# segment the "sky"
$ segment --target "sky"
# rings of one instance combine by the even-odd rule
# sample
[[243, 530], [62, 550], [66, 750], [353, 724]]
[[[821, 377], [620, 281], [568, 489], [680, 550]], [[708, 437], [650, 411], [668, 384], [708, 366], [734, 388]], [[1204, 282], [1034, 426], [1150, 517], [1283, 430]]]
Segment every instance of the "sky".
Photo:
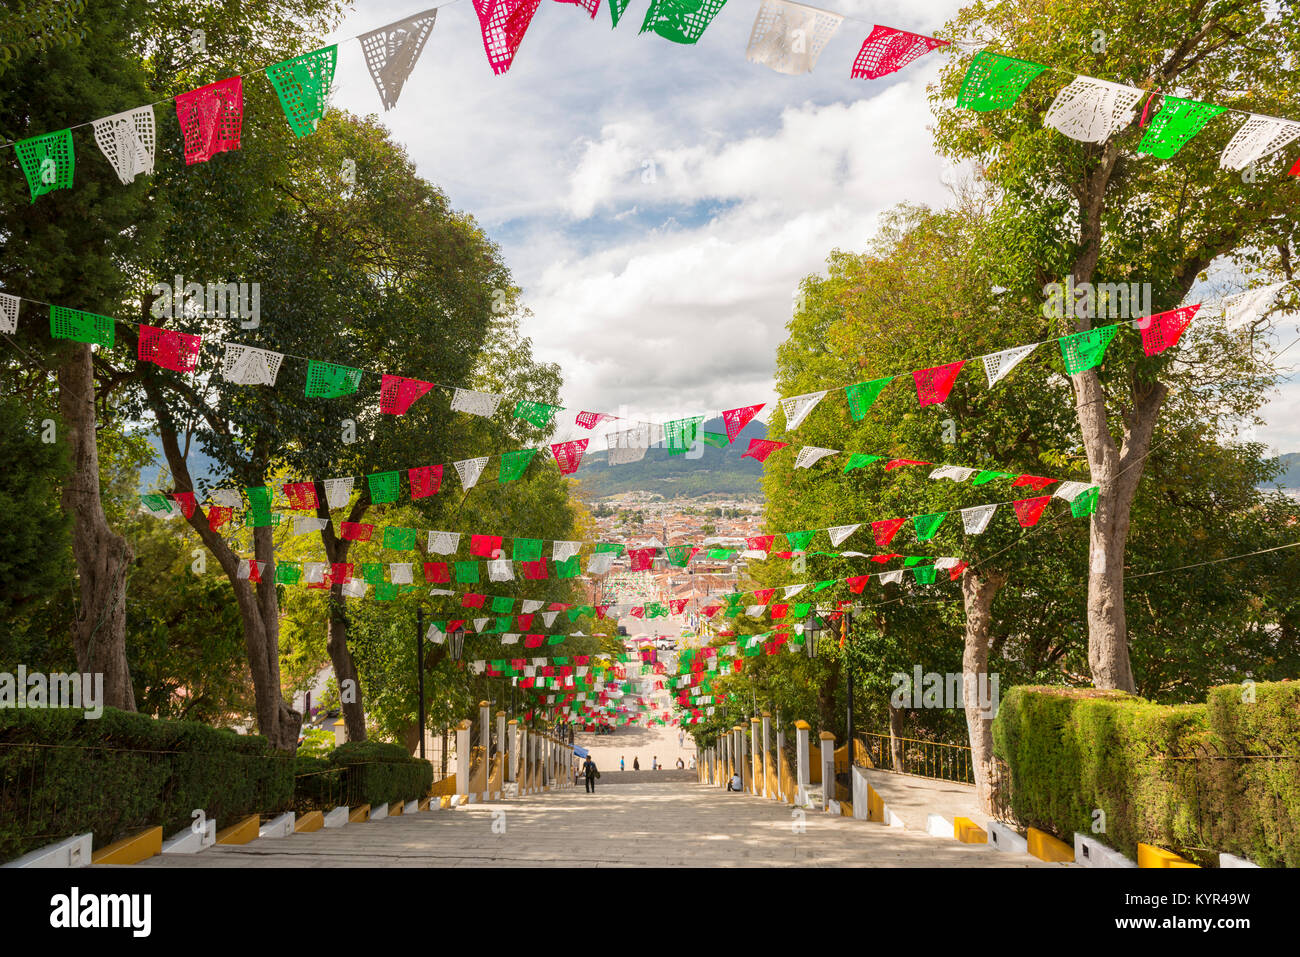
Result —
[[[697, 45], [678, 45], [651, 33], [637, 35], [647, 2], [630, 3], [615, 30], [604, 2], [593, 20], [579, 5], [543, 0], [509, 72], [497, 77], [489, 68], [471, 0], [455, 0], [440, 9], [429, 41], [395, 107], [385, 114], [354, 36], [425, 9], [428, 0], [368, 0], [355, 6], [331, 39], [341, 43], [332, 105], [363, 115], [376, 113], [410, 154], [419, 174], [439, 186], [499, 244], [531, 314], [522, 325], [538, 359], [560, 364], [564, 406], [654, 420], [774, 401], [775, 348], [784, 340], [798, 282], [822, 270], [832, 249], [861, 250], [872, 236], [881, 213], [903, 201], [941, 207], [951, 198], [943, 180], [951, 167], [933, 151], [927, 90], [947, 55], [937, 50], [881, 81], [851, 80], [850, 64], [873, 22], [924, 33], [936, 31], [962, 4], [956, 0], [835, 0], [824, 5], [847, 17], [809, 75], [787, 76], [746, 60], [745, 51], [759, 0], [729, 0]], [[1277, 452], [1300, 451], [1300, 385], [1293, 377], [1270, 402], [1258, 437]], [[1300, 345], [1287, 355], [1300, 361]]]

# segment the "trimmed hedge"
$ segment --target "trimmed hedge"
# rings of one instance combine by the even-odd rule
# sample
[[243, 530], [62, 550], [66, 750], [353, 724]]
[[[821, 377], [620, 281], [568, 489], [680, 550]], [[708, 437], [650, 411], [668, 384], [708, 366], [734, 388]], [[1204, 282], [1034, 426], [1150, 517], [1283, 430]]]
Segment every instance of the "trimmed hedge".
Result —
[[1256, 684], [1254, 704], [1242, 703], [1242, 685], [1211, 689], [1208, 705], [1161, 706], [1123, 693], [1051, 687], [1015, 687], [1004, 698], [993, 726], [994, 750], [1011, 767], [1011, 805], [1018, 820], [1072, 842], [1073, 832], [1091, 833], [1094, 808], [1105, 812], [1104, 841], [1134, 859], [1139, 841], [1170, 848], [1203, 862], [1213, 861], [1213, 850], [1237, 854], [1263, 866], [1300, 866], [1300, 763], [1294, 760], [1258, 760], [1243, 755], [1300, 755], [1300, 683]]
[[295, 804], [300, 809], [328, 809], [339, 804], [357, 805], [366, 804], [375, 805], [420, 799], [430, 794], [433, 771], [431, 763], [413, 757], [398, 745], [373, 742], [350, 742], [339, 746], [325, 758], [299, 757], [295, 763]]
[[288, 809], [293, 796], [293, 756], [272, 750], [263, 736], [242, 735], [194, 722], [159, 720], [106, 707], [101, 718], [87, 721], [80, 711], [0, 709], [0, 862], [77, 833], [93, 832], [95, 848], [105, 846], [136, 827], [161, 825], [168, 836], [190, 825], [196, 808], [223, 826], [244, 815]]

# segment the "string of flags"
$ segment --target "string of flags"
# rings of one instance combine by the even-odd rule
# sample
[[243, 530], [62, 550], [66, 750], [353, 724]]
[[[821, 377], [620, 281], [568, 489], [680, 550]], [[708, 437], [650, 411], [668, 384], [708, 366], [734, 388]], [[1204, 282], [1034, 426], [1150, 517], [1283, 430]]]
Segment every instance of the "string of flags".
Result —
[[[116, 321], [139, 327], [137, 360], [186, 374], [197, 371], [203, 343], [202, 337], [50, 304], [50, 336], [114, 348]], [[704, 414], [656, 423], [641, 422], [606, 434], [607, 462], [612, 466], [641, 461], [651, 447], [662, 445], [672, 456], [684, 454], [700, 441], [722, 449], [731, 444], [767, 403], [759, 403], [721, 411], [726, 434], [703, 431]], [[1125, 324], [1140, 331], [1145, 355], [1156, 356], [1174, 346], [1203, 305], [1198, 303], [1135, 320], [1102, 326], [1056, 338], [1067, 374], [1076, 374], [1103, 364], [1107, 348]], [[502, 395], [381, 372], [379, 412], [403, 416], [417, 400], [435, 388], [451, 392], [450, 410], [486, 417], [495, 416], [507, 399]], [[224, 380], [237, 384], [274, 386], [284, 359], [290, 355], [239, 343], [218, 341], [225, 351], [219, 367]], [[294, 356], [308, 363], [305, 392], [308, 397], [335, 398], [358, 392], [365, 369]], [[578, 470], [591, 440], [575, 439], [522, 450], [502, 456], [503, 482], [523, 472], [535, 452], [547, 447], [565, 476]], [[1224, 299], [1221, 307], [1230, 327], [1244, 326], [1269, 308], [1290, 280], [1248, 290]], [[921, 407], [944, 402], [970, 358], [910, 372]], [[841, 386], [852, 419], [861, 420], [887, 387], [905, 374], [899, 373]], [[979, 356], [990, 389], [1051, 338]], [[799, 427], [833, 388], [780, 398], [788, 433]], [[510, 405], [512, 416], [544, 429], [552, 427], [562, 406], [524, 399]], [[15, 333], [22, 297], [0, 293], [0, 332]], [[476, 484], [490, 456], [453, 463], [465, 491]], [[580, 411], [574, 416], [574, 425], [588, 430], [623, 417], [608, 412]], [[744, 455], [761, 461], [787, 443], [753, 439]], [[822, 450], [805, 448], [796, 467], [811, 465]], [[427, 481], [442, 475], [442, 466], [432, 466]]]
[[[244, 112], [243, 75], [236, 75], [133, 109], [12, 143], [32, 199], [73, 186], [76, 159], [71, 130], [90, 124], [98, 147], [124, 185], [153, 172], [156, 146], [155, 106], [173, 102], [182, 133], [186, 165], [207, 162], [219, 153], [240, 149]], [[1045, 113], [1044, 123], [1079, 141], [1099, 144], [1131, 125], [1144, 98], [1137, 152], [1168, 160], [1219, 115], [1241, 111], [1065, 71], [1074, 75]], [[847, 18], [836, 12], [787, 0], [762, 0], [747, 43], [746, 60], [788, 75], [811, 73], [823, 50]], [[337, 62], [338, 44], [332, 44], [254, 71], [263, 73], [274, 90], [291, 129], [297, 138], [314, 133], [324, 113]], [[437, 6], [356, 36], [385, 112], [394, 106], [434, 27]], [[1009, 108], [1040, 74], [1055, 67], [981, 49], [971, 58], [956, 104], [979, 112]], [[869, 80], [888, 76], [935, 49], [979, 47], [975, 41], [952, 41], [875, 23], [855, 55], [849, 76]], [[497, 75], [508, 71], [541, 0], [473, 0], [488, 64]], [[1246, 118], [1220, 154], [1220, 168], [1238, 171], [1284, 148], [1300, 135], [1300, 121], [1262, 114], [1242, 113]], [[679, 44], [696, 44], [726, 0], [650, 0], [640, 33], [651, 32]], [[628, 7], [628, 0], [609, 0], [613, 28]], [[601, 0], [558, 0], [583, 7], [594, 19]], [[1298, 159], [1289, 174], [1300, 175]]]
[[[340, 583], [349, 596], [364, 597], [366, 585], [384, 586], [382, 600], [388, 600], [414, 588], [414, 562], [360, 562], [361, 580], [354, 577], [358, 563], [277, 561], [273, 578], [277, 584], [297, 585], [326, 589]], [[471, 536], [471, 553], [497, 556], [487, 562], [491, 582], [515, 580], [515, 563], [520, 563], [525, 580], [546, 580], [553, 569], [555, 579], [573, 579], [582, 573], [580, 542], [554, 543], [565, 546], [565, 558], [550, 564], [542, 553], [543, 539], [516, 539], [512, 559], [503, 558], [501, 536]], [[1069, 503], [1072, 517], [1086, 517], [1095, 511], [1099, 487], [1069, 482], [1050, 495], [978, 505], [957, 510], [964, 535], [983, 535], [1001, 506], [1009, 504], [1021, 528], [1036, 526], [1052, 498], [1060, 497]], [[917, 542], [932, 540], [951, 513], [947, 511], [870, 521], [870, 532], [877, 547], [887, 548], [910, 520]], [[630, 548], [614, 543], [598, 543], [587, 559], [587, 574], [608, 574], [616, 557], [628, 556], [630, 571], [648, 571], [661, 549], [657, 546]], [[480, 561], [423, 562], [424, 584], [479, 584]], [[791, 557], [803, 551], [820, 528], [784, 534], [793, 550], [772, 555], [776, 533], [749, 537], [741, 556], [762, 560]], [[672, 565], [683, 568], [702, 550], [700, 546], [679, 545], [663, 548]], [[238, 576], [260, 582], [267, 563], [241, 557]], [[832, 527], [825, 530], [835, 547], [863, 527], [866, 522]], [[384, 540], [409, 549], [415, 548], [416, 529], [397, 529], [400, 534]], [[877, 562], [905, 556], [892, 553], [872, 556], [855, 552], [839, 552], [838, 557], [868, 557]], [[709, 557], [735, 557], [736, 549], [710, 549]], [[467, 607], [481, 607], [486, 596], [472, 592], [462, 600], [478, 603]], [[436, 534], [459, 537], [459, 533], [430, 533], [431, 544]], [[902, 579], [900, 569], [897, 578], [882, 578], [883, 583]], [[869, 580], [869, 576], [854, 576], [852, 582]], [[438, 547], [448, 547], [448, 539], [441, 539]]]

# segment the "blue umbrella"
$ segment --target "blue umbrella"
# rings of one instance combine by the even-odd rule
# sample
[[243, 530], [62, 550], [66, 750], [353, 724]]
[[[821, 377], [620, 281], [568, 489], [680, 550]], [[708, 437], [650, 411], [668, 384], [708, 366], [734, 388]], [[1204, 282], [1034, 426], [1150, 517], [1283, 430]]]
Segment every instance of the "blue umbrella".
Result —
[[574, 754], [578, 757], [583, 758], [587, 757], [589, 753], [587, 749], [580, 747], [576, 746], [573, 748]]

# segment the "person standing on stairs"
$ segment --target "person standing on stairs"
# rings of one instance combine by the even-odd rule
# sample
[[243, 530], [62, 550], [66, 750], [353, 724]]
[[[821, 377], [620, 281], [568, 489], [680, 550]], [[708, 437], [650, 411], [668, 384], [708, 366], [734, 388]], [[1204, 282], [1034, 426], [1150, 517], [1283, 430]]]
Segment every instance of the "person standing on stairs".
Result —
[[589, 754], [585, 760], [582, 767], [585, 779], [586, 793], [594, 793], [595, 786], [595, 782], [599, 775], [597, 768]]

